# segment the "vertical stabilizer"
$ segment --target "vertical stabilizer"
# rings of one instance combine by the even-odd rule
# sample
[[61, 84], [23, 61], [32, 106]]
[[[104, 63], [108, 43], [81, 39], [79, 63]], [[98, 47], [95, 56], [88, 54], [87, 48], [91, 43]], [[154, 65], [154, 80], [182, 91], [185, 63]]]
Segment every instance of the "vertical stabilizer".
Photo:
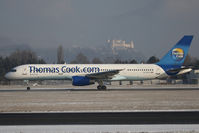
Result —
[[193, 37], [192, 35], [188, 35], [184, 36], [172, 49], [171, 48], [169, 52], [157, 63], [156, 64], [163, 68], [165, 71], [166, 73], [169, 70], [179, 68], [181, 68], [182, 64], [183, 64], [188, 52], [190, 45], [192, 41]]

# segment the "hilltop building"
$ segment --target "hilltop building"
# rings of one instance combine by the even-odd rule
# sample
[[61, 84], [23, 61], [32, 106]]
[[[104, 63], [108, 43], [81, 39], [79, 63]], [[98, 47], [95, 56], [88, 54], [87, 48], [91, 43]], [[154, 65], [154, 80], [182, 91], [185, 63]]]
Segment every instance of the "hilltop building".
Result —
[[126, 43], [126, 41], [124, 40], [107, 40], [107, 43], [110, 48], [111, 48], [113, 53], [115, 53], [117, 49], [118, 50], [122, 50], [133, 49], [134, 48], [134, 44], [133, 41], [130, 41], [130, 43]]
[[126, 49], [130, 48], [134, 48], [134, 44], [133, 41], [130, 41], [130, 43], [126, 43], [126, 41], [124, 40], [107, 40], [107, 43], [110, 44], [112, 49], [117, 48], [128, 48]]

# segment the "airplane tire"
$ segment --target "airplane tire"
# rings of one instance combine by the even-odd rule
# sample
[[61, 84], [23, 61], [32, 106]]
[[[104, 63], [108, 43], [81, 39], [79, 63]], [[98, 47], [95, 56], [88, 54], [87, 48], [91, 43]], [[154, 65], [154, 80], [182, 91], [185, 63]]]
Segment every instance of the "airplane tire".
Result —
[[98, 85], [97, 88], [99, 90], [106, 90], [106, 86], [103, 85], [103, 86]]
[[97, 88], [99, 90], [103, 89], [102, 88], [102, 86], [98, 85]]
[[106, 90], [106, 86], [103, 85], [101, 88], [101, 90]]
[[30, 89], [30, 87], [27, 87], [27, 91], [31, 90]]

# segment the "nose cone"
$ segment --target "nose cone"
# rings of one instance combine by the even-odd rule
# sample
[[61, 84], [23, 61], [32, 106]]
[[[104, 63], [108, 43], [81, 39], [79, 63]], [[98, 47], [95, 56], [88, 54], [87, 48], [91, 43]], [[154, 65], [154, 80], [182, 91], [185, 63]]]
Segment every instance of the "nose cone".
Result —
[[7, 79], [11, 79], [11, 73], [9, 72], [7, 73], [6, 73], [4, 77]]

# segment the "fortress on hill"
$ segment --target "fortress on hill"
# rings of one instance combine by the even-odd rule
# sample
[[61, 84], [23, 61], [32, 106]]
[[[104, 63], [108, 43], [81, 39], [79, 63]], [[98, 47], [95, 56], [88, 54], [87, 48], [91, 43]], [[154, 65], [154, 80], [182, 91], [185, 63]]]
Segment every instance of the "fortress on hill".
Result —
[[126, 43], [126, 41], [124, 40], [107, 40], [107, 43], [110, 48], [111, 48], [113, 53], [115, 53], [116, 50], [122, 50], [133, 49], [134, 48], [134, 44], [133, 41], [130, 41], [130, 43]]

